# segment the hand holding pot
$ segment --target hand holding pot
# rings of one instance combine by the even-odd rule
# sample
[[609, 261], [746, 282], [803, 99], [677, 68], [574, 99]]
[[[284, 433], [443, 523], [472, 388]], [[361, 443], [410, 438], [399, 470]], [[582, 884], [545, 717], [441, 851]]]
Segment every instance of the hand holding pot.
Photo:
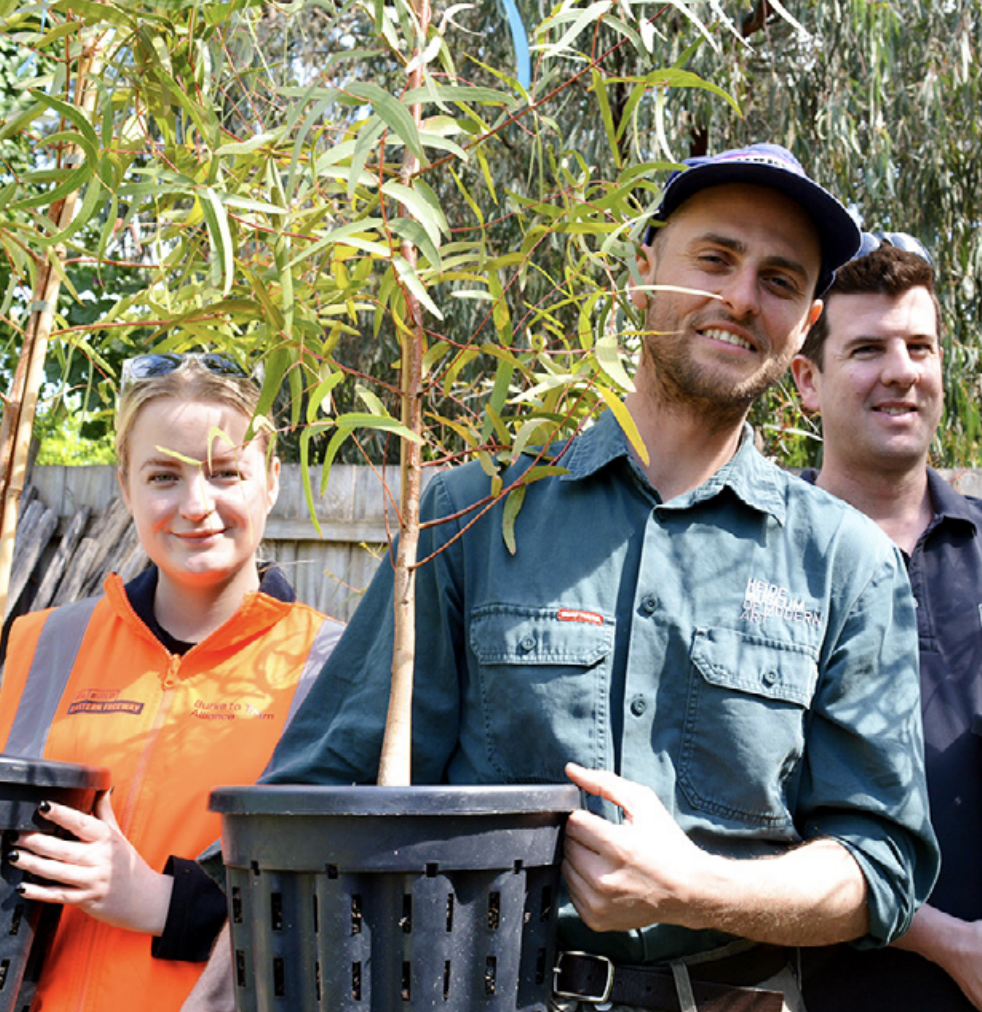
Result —
[[585, 810], [572, 811], [567, 822], [563, 872], [574, 907], [589, 927], [599, 931], [625, 931], [659, 922], [699, 927], [696, 887], [707, 878], [711, 857], [690, 841], [652, 790], [607, 771], [589, 770], [572, 763], [565, 767], [568, 777], [581, 788], [620, 807], [625, 815], [622, 824], [614, 824]]
[[39, 832], [21, 833], [17, 841], [16, 862], [24, 871], [44, 879], [44, 883], [25, 881], [20, 890], [26, 899], [77, 906], [94, 918], [116, 926], [157, 935], [163, 931], [173, 882], [171, 877], [153, 871], [121, 832], [115, 817], [109, 795], [107, 791], [99, 795], [92, 816], [62, 805], [43, 803], [41, 813], [45, 819], [69, 832], [76, 839], [65, 839]]
[[869, 927], [865, 878], [854, 856], [838, 840], [818, 837], [764, 859], [735, 859], [705, 852], [688, 838], [653, 791], [607, 771], [587, 770], [570, 763], [566, 772], [577, 786], [618, 806], [623, 810], [623, 822], [616, 825], [586, 811], [572, 811], [567, 824], [563, 872], [576, 910], [588, 926], [598, 931], [627, 930], [663, 922], [693, 929], [711, 928], [775, 946], [826, 945], [863, 936]]

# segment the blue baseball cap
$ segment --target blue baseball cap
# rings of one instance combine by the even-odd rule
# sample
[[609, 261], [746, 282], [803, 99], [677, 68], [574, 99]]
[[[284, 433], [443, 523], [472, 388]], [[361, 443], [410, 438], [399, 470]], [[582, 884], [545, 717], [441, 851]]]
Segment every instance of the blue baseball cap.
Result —
[[[811, 218], [819, 235], [823, 259], [815, 292], [820, 297], [833, 282], [835, 270], [855, 256], [861, 244], [861, 229], [844, 206], [827, 191], [809, 178], [796, 158], [784, 146], [768, 143], [759, 143], [744, 148], [728, 150], [716, 155], [688, 158], [684, 163], [687, 168], [673, 172], [663, 190], [661, 202], [652, 217], [655, 222], [664, 221], [687, 200], [701, 190], [714, 186], [731, 183], [745, 183], [769, 187], [782, 192], [801, 206]], [[651, 244], [656, 226], [650, 225], [645, 235], [645, 242]]]

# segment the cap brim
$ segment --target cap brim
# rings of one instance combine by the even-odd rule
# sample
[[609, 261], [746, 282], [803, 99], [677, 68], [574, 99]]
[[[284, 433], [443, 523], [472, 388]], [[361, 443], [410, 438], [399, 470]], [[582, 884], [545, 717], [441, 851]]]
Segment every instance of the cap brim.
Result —
[[818, 233], [822, 250], [822, 271], [816, 287], [817, 294], [821, 295], [832, 282], [835, 270], [853, 258], [860, 248], [862, 237], [859, 226], [839, 201], [812, 180], [776, 166], [755, 162], [732, 161], [690, 167], [670, 181], [655, 217], [663, 221], [687, 200], [698, 192], [711, 186], [733, 183], [744, 183], [768, 187], [783, 193], [800, 205], [812, 220]]

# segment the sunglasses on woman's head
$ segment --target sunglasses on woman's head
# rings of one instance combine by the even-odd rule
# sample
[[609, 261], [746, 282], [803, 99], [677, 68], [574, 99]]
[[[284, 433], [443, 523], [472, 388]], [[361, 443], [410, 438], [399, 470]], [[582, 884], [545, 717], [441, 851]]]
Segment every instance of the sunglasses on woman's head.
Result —
[[215, 375], [242, 378], [250, 378], [244, 369], [232, 360], [218, 353], [149, 353], [124, 360], [122, 365], [120, 389], [124, 389], [133, 382], [163, 376], [178, 370], [188, 361], [194, 361]]

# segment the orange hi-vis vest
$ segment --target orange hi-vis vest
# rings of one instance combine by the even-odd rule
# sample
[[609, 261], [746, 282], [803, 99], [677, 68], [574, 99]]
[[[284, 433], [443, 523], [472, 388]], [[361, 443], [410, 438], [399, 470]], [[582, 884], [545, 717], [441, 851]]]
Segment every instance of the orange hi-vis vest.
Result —
[[[121, 830], [152, 868], [162, 872], [170, 855], [193, 859], [221, 835], [220, 817], [206, 809], [210, 791], [218, 785], [250, 785], [261, 776], [283, 731], [343, 630], [343, 625], [302, 604], [280, 601], [261, 592], [250, 594], [230, 621], [182, 656], [169, 653], [132, 609], [121, 579], [113, 574], [105, 582], [105, 596], [22, 617], [13, 624], [0, 694], [0, 744], [6, 754], [107, 766], [112, 773], [112, 805]], [[108, 926], [73, 907], [66, 907], [45, 964], [32, 1012], [178, 1012], [205, 964], [152, 958], [151, 936]]]

